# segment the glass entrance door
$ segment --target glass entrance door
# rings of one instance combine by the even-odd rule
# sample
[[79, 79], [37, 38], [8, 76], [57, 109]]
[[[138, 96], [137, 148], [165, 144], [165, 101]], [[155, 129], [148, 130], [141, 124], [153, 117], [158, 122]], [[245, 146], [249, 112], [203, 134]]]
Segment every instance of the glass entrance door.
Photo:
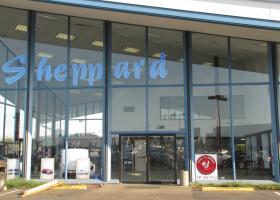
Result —
[[120, 181], [124, 182], [133, 183], [146, 182], [147, 178], [147, 172], [146, 174], [147, 168], [147, 137], [123, 136], [121, 138], [121, 154], [122, 176], [121, 174], [122, 180]]
[[174, 138], [174, 136], [151, 136], [153, 137], [149, 137], [149, 143], [148, 147], [149, 161], [148, 163], [149, 167], [149, 182], [154, 183], [175, 182], [176, 180], [176, 153], [175, 155], [176, 144]]
[[120, 136], [121, 168], [121, 182], [130, 183], [171, 183], [176, 182], [177, 173], [176, 168], [176, 153], [175, 149], [177, 149], [175, 140], [174, 136]]

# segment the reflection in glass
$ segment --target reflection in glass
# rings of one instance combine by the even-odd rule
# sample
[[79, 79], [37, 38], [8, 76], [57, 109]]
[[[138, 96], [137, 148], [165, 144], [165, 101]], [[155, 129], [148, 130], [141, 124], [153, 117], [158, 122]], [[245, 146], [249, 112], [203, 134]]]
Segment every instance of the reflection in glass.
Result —
[[120, 179], [121, 156], [120, 149], [119, 139], [119, 135], [112, 135], [111, 152], [111, 179]]
[[184, 130], [184, 92], [182, 87], [170, 87], [166, 88], [162, 87], [156, 87], [154, 88], [149, 88], [148, 92], [149, 96], [148, 103], [149, 101], [149, 130], [162, 131], [166, 131], [170, 130], [175, 131]]
[[[0, 7], [0, 28], [0, 52], [0, 68], [1, 66], [0, 75], [0, 146], [1, 168], [6, 165], [5, 159], [10, 158], [16, 158], [20, 159], [20, 163], [22, 163], [22, 150], [25, 116], [25, 102], [26, 98], [25, 94], [26, 84], [26, 73], [21, 74], [18, 80], [14, 79], [16, 74], [9, 72], [10, 67], [17, 67], [22, 70], [26, 70], [26, 59], [19, 60], [15, 60], [19, 55], [22, 58], [26, 58], [27, 48], [27, 11], [3, 7]], [[9, 60], [12, 63], [7, 64]]]
[[223, 83], [227, 83], [228, 81], [227, 46], [227, 39], [226, 37], [211, 35], [192, 33], [192, 59], [193, 83], [195, 84], [216, 83], [214, 84]]
[[[0, 19], [2, 19], [0, 22], [0, 27], [2, 27], [0, 30], [0, 66], [6, 63], [6, 62], [15, 58], [18, 56], [22, 55], [26, 56], [27, 50], [27, 12], [22, 10], [0, 7]], [[18, 81], [8, 84], [4, 81], [8, 78], [14, 77], [14, 73], [4, 73], [2, 69], [0, 72], [0, 88], [7, 88], [11, 89], [26, 88], [26, 74], [22, 75]], [[14, 61], [10, 66], [20, 67], [26, 70], [26, 61], [20, 62]]]
[[112, 85], [135, 84], [141, 84], [145, 83], [146, 78], [146, 74], [145, 53], [146, 53], [145, 46], [145, 29], [144, 27], [113, 23], [112, 26], [112, 64], [111, 68], [112, 72]]
[[32, 148], [32, 178], [39, 178], [40, 174], [41, 166], [41, 158], [55, 158], [55, 169], [54, 174], [56, 178], [63, 178], [64, 172], [64, 166], [62, 165], [63, 149], [65, 149], [65, 116], [66, 94], [66, 90], [34, 90], [33, 95], [33, 111]]
[[[153, 70], [151, 69], [155, 64], [160, 68], [160, 65], [164, 65], [166, 72], [166, 77], [164, 78], [157, 75], [155, 78], [149, 75], [149, 84], [183, 84], [183, 41], [183, 37], [182, 32], [176, 31], [168, 30], [153, 28], [149, 28], [148, 30], [149, 46], [148, 44], [149, 54], [149, 74]], [[156, 64], [157, 63], [161, 60], [161, 55], [165, 55], [165, 62], [160, 64]]]
[[[271, 116], [269, 94], [269, 87], [266, 85], [256, 85], [252, 86], [248, 85], [242, 86], [233, 86], [233, 95], [240, 96], [242, 100], [237, 103], [233, 98], [233, 107], [234, 119], [233, 124], [235, 147], [235, 153], [237, 177], [239, 179], [253, 179], [257, 180], [266, 179], [271, 179], [273, 174], [271, 164], [272, 166], [273, 158], [271, 148]], [[237, 109], [240, 105], [243, 109]]]
[[203, 87], [193, 87], [193, 117], [195, 137], [195, 153], [200, 154], [206, 153], [217, 154], [217, 161], [219, 173], [219, 179], [232, 179], [232, 154], [230, 133], [229, 104], [229, 96], [228, 87], [224, 86], [207, 86]]
[[[69, 100], [69, 127], [68, 144], [68, 148], [73, 154], [78, 153], [82, 149], [87, 155], [90, 159], [90, 178], [101, 179], [101, 165], [102, 151], [101, 149], [103, 133], [103, 125], [102, 121], [103, 113], [103, 94], [102, 89], [71, 89], [69, 92], [70, 95]], [[72, 172], [76, 169], [71, 168], [71, 163], [68, 169], [68, 178], [76, 178], [75, 173]]]
[[[37, 32], [36, 30], [35, 53], [35, 58], [34, 81], [34, 88], [57, 88], [66, 87], [67, 83], [66, 78], [62, 78], [67, 76], [67, 39], [67, 17], [58, 15], [39, 13], [37, 13], [36, 18], [36, 24]], [[58, 66], [64, 66], [66, 70], [63, 70], [59, 73], [60, 81], [57, 80], [57, 77], [54, 76], [55, 70]], [[58, 37], [58, 33], [59, 34], [65, 37]]]
[[178, 158], [176, 158], [177, 164], [176, 162], [177, 168], [177, 179], [181, 178], [180, 177], [180, 170], [185, 170], [185, 157], [184, 146], [185, 148], [184, 140], [185, 140], [183, 135], [176, 135], [176, 144], [177, 150], [176, 148], [177, 153], [176, 157]]
[[[103, 73], [104, 69], [103, 62], [103, 23], [100, 21], [71, 17], [71, 35], [76, 37], [74, 40], [70, 40], [70, 70], [69, 68], [70, 77], [69, 75], [70, 86], [75, 87], [88, 87], [97, 86], [103, 84], [103, 78], [99, 79], [97, 73]], [[85, 78], [82, 74], [83, 70], [85, 70]], [[90, 71], [91, 66], [93, 71], [95, 68], [95, 72]], [[73, 78], [73, 71], [76, 72]], [[75, 79], [77, 80], [75, 83]]]
[[175, 158], [174, 156], [176, 152], [174, 152], [174, 137], [172, 136], [155, 136], [153, 137], [149, 137], [149, 151], [150, 181], [153, 182], [158, 182], [156, 181], [165, 182], [174, 182], [176, 177], [175, 176]]
[[145, 130], [146, 126], [146, 88], [113, 88], [112, 91], [112, 131], [138, 131]]
[[125, 182], [143, 182], [141, 183], [146, 182], [146, 172], [147, 174], [146, 168], [147, 170], [146, 161], [147, 161], [146, 156], [147, 143], [146, 142], [146, 137], [132, 137], [128, 136], [126, 137], [121, 137], [121, 141], [122, 161], [122, 167], [123, 171], [122, 176], [122, 181]]
[[244, 82], [269, 82], [268, 72], [267, 49], [267, 43], [265, 42], [249, 40], [232, 38], [231, 41], [231, 54], [232, 72], [231, 70], [232, 78], [232, 82], [239, 82], [237, 83]]

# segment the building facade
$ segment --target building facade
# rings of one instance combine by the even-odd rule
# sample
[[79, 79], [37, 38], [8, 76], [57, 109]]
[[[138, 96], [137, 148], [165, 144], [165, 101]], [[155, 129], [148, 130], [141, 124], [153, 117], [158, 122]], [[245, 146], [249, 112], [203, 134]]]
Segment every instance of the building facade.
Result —
[[267, 180], [280, 181], [279, 168], [279, 102], [280, 30], [280, 6], [274, 1], [242, 1], [235, 3], [230, 1], [200, 2], [204, 7], [199, 7], [199, 2], [188, 1], [189, 7], [180, 3], [172, 5], [159, 1], [158, 4], [120, 1], [54, 1], [50, 0], [32, 1], [4, 1], [0, 2], [0, 153], [3, 159], [16, 158], [20, 160], [22, 176], [28, 179], [40, 179], [42, 158], [54, 158], [54, 179], [76, 179], [75, 161], [81, 157], [83, 149], [90, 158], [90, 180], [94, 182], [177, 182], [180, 170], [188, 170], [191, 181], [197, 181], [195, 161], [195, 154], [216, 154], [218, 180]]

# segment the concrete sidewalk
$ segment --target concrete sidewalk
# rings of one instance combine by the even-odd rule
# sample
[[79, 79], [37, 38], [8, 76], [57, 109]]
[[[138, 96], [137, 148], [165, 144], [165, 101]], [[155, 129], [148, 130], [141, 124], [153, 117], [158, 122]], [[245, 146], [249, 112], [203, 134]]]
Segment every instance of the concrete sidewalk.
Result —
[[[105, 185], [103, 188], [95, 189], [90, 185], [87, 190], [52, 190], [52, 189], [39, 193], [35, 195], [23, 198], [23, 200], [215, 200], [219, 199], [224, 200], [265, 200], [280, 200], [280, 192], [274, 191], [266, 191], [244, 192], [211, 192], [193, 191], [188, 187], [184, 187], [173, 185], [164, 185], [126, 184], [120, 184], [118, 185]], [[14, 189], [6, 191], [0, 193], [0, 200], [17, 200], [22, 199], [18, 194], [22, 191]]]
[[[29, 200], [59, 200], [63, 199], [72, 200], [125, 200], [175, 200], [193, 200], [192, 192], [191, 188], [186, 187], [182, 187], [174, 185], [153, 185], [123, 184], [118, 185], [105, 185], [104, 187], [97, 189], [77, 190], [48, 190], [35, 195], [28, 197], [23, 198]], [[19, 199], [18, 193], [13, 193], [6, 196], [0, 197], [0, 199], [5, 199], [14, 200]]]

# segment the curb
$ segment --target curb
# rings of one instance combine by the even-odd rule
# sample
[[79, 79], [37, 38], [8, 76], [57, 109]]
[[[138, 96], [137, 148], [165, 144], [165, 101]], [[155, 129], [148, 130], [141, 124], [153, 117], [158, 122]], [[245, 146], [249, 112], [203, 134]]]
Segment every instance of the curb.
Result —
[[40, 192], [48, 189], [57, 185], [59, 185], [58, 181], [51, 181], [53, 182], [46, 183], [42, 185], [27, 190], [22, 193], [21, 197], [24, 197], [39, 193]]
[[85, 190], [87, 189], [87, 185], [59, 185], [61, 186], [54, 187], [51, 189], [56, 190]]
[[248, 192], [253, 192], [254, 190], [254, 188], [250, 187], [202, 187], [202, 191], [233, 191]]

